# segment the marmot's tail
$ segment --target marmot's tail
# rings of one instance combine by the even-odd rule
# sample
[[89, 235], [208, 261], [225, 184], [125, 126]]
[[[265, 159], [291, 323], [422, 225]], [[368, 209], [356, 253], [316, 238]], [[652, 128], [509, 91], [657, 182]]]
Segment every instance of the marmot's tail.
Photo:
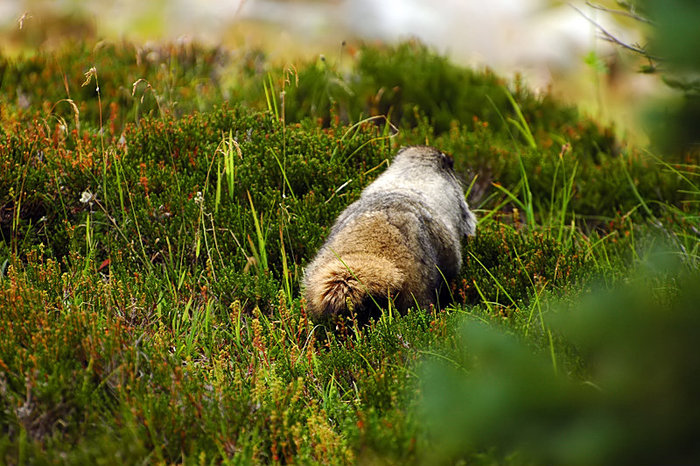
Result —
[[371, 304], [373, 299], [384, 302], [389, 295], [394, 296], [402, 289], [404, 282], [403, 273], [390, 261], [384, 258], [365, 254], [351, 254], [343, 257], [343, 261], [334, 258], [323, 264], [318, 265], [310, 275], [305, 278], [307, 303], [310, 314], [316, 316], [329, 316], [346, 313], [350, 304], [357, 311]]

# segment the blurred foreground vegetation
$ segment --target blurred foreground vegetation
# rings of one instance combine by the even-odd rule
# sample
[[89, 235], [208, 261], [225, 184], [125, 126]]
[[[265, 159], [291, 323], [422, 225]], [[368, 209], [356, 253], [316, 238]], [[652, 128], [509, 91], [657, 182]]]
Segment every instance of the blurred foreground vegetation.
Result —
[[[129, 43], [75, 42], [51, 53], [0, 59], [0, 430], [0, 459], [6, 464], [87, 463], [298, 463], [635, 464], [691, 464], [700, 458], [694, 437], [699, 421], [696, 340], [700, 297], [698, 153], [691, 150], [661, 154], [624, 144], [613, 132], [545, 95], [535, 95], [519, 82], [509, 83], [489, 72], [459, 68], [417, 43], [345, 51], [343, 68], [328, 60], [278, 67], [257, 51], [212, 49], [188, 43], [141, 47]], [[308, 320], [298, 289], [303, 267], [321, 244], [334, 218], [380, 173], [399, 145], [428, 143], [452, 154], [479, 220], [478, 234], [464, 246], [464, 268], [450, 287], [451, 302], [399, 316], [387, 309], [379, 320], [361, 328], [350, 320], [331, 330]]]

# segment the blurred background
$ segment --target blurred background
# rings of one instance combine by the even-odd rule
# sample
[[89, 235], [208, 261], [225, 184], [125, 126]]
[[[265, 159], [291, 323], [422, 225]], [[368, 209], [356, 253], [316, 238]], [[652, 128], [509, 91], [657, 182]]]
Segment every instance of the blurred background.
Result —
[[[395, 42], [416, 38], [458, 63], [478, 68], [488, 67], [509, 78], [520, 75], [534, 91], [550, 90], [561, 100], [576, 103], [593, 116], [605, 122], [614, 122], [624, 137], [645, 140], [644, 134], [636, 129], [636, 119], [646, 102], [669, 92], [658, 77], [638, 73], [640, 56], [622, 52], [620, 47], [600, 38], [599, 26], [627, 44], [644, 43], [644, 30], [637, 21], [598, 9], [583, 1], [568, 2], [541, 0], [495, 0], [488, 2], [461, 0], [167, 0], [141, 1], [137, 0], [4, 0], [0, 4], [0, 44], [5, 55], [25, 53], [56, 46], [66, 39], [93, 37], [110, 40], [131, 40], [145, 44], [151, 41], [193, 41], [230, 48], [261, 49], [273, 61], [289, 63], [299, 59], [312, 59], [322, 54], [337, 63], [360, 42]], [[616, 2], [601, 1], [594, 5], [616, 8]]]

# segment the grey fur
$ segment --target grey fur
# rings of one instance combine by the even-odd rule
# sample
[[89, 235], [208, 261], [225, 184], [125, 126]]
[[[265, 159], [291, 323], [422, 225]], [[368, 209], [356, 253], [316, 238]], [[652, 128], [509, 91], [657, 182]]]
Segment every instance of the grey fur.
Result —
[[308, 310], [312, 316], [328, 316], [347, 312], [349, 305], [359, 313], [367, 308], [372, 299], [381, 299], [391, 295], [397, 308], [402, 311], [415, 304], [426, 306], [435, 302], [435, 291], [443, 281], [442, 273], [447, 280], [455, 277], [462, 265], [461, 238], [475, 234], [476, 220], [464, 198], [463, 189], [452, 168], [452, 159], [434, 148], [425, 146], [412, 146], [400, 150], [387, 170], [365, 189], [359, 199], [344, 210], [336, 221], [326, 242], [306, 269], [303, 281]]

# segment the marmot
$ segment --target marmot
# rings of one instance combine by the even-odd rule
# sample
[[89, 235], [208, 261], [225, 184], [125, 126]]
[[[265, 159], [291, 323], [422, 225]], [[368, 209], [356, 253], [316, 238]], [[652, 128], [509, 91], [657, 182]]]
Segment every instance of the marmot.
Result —
[[444, 281], [455, 277], [462, 266], [461, 239], [475, 233], [476, 219], [466, 203], [463, 189], [454, 172], [452, 159], [435, 148], [424, 146], [413, 146], [400, 149], [388, 169], [363, 190], [360, 198], [344, 210], [333, 225], [329, 237], [305, 271], [303, 282], [308, 311], [312, 317], [330, 317], [347, 313], [350, 305], [360, 317], [368, 317], [376, 303], [385, 306], [389, 296], [399, 311], [404, 312], [413, 305], [425, 307], [436, 301], [436, 291]]

